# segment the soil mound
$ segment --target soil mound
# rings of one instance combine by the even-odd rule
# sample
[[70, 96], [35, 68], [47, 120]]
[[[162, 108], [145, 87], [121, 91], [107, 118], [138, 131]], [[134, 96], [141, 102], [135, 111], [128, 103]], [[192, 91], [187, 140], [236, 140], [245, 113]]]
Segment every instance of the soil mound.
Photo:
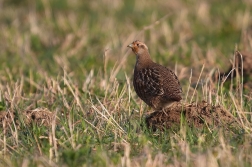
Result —
[[[24, 120], [24, 121], [27, 125], [34, 124], [47, 126], [51, 126], [52, 121], [55, 119], [55, 114], [47, 109], [48, 108], [38, 108], [34, 109], [31, 109], [20, 112], [22, 118], [23, 116]], [[1, 111], [0, 114], [0, 125], [5, 128], [12, 124], [15, 123], [18, 128], [20, 124], [18, 120], [17, 113], [13, 112], [15, 111], [7, 110], [9, 111]], [[58, 121], [57, 118], [56, 121]]]
[[46, 108], [35, 108], [37, 109], [29, 110], [24, 111], [24, 114], [26, 118], [25, 120], [26, 124], [28, 124], [35, 123], [39, 125], [50, 126], [52, 121], [53, 121], [54, 116], [55, 115]]
[[155, 111], [152, 113], [146, 116], [146, 122], [148, 127], [154, 129], [152, 130], [161, 129], [161, 130], [165, 129], [172, 128], [171, 127], [180, 125], [182, 119], [183, 120], [190, 126], [192, 126], [200, 128], [206, 125], [211, 126], [220, 126], [224, 127], [237, 126], [238, 124], [232, 114], [225, 110], [220, 106], [214, 106], [204, 101], [203, 101], [199, 103], [186, 104], [176, 103], [175, 103], [170, 107], [166, 109], [163, 111]]

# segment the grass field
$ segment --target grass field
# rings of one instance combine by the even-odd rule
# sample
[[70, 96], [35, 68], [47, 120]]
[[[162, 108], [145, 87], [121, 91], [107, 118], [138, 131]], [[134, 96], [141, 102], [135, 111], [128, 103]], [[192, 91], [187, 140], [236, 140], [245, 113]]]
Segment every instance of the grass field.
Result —
[[[72, 166], [146, 166], [150, 167], [165, 166], [190, 166], [194, 167], [237, 166], [252, 167], [252, 120], [251, 116], [252, 104], [251, 88], [237, 89], [218, 81], [212, 88], [199, 84], [196, 92], [190, 85], [200, 80], [206, 80], [214, 70], [226, 71], [235, 50], [252, 52], [252, 2], [248, 0], [241, 1], [233, 0], [225, 1], [211, 0], [207, 1], [185, 0], [157, 0], [153, 1], [113, 0], [82, 1], [74, 0], [0, 0], [0, 116], [8, 112], [8, 118], [1, 118], [0, 135], [0, 166]], [[183, 102], [200, 101], [204, 100], [210, 102], [214, 105], [220, 105], [236, 117], [241, 123], [241, 128], [229, 131], [223, 128], [207, 127], [200, 129], [181, 124], [179, 128], [153, 132], [145, 126], [145, 113], [151, 110], [138, 98], [133, 89], [132, 80], [135, 56], [126, 46], [136, 39], [144, 41], [150, 49], [150, 53], [154, 61], [171, 68], [179, 77], [183, 90]], [[31, 114], [41, 110], [41, 115], [35, 116]], [[243, 79], [234, 81], [241, 85]], [[43, 118], [48, 113], [48, 119]]]

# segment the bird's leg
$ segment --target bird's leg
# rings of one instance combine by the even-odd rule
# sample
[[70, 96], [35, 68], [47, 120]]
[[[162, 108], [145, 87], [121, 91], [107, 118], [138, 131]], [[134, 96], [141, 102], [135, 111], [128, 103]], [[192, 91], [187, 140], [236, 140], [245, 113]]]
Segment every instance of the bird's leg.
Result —
[[166, 108], [170, 108], [173, 104], [175, 102], [172, 101], [167, 102], [165, 105], [164, 103], [163, 110], [165, 110]]
[[161, 110], [167, 117], [168, 115], [165, 110], [165, 107], [164, 106]]

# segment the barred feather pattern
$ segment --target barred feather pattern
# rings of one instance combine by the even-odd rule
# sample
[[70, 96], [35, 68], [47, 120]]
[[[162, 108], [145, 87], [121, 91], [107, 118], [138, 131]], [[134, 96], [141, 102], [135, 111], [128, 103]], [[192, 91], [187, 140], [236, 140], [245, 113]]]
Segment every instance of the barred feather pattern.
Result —
[[179, 101], [183, 98], [181, 97], [182, 93], [182, 89], [180, 85], [179, 81], [176, 75], [169, 69], [156, 63], [152, 62], [152, 64], [147, 67], [140, 69], [134, 71], [134, 77], [133, 82], [134, 88], [138, 96], [148, 105], [155, 109], [161, 109], [166, 106], [166, 105], [175, 101]]

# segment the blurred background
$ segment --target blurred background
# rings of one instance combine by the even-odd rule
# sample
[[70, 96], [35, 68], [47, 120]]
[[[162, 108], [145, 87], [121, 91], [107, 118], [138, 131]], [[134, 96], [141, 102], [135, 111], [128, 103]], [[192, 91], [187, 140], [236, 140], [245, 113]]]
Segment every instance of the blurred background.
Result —
[[233, 55], [236, 50], [252, 53], [252, 18], [251, 14], [252, 2], [231, 0], [227, 3], [216, 0], [205, 1], [187, 0], [172, 1], [162, 0], [151, 1], [115, 0], [99, 0], [95, 1], [63, 0], [11, 0], [5, 1], [1, 0], [0, 5], [0, 88], [5, 89], [7, 84], [13, 85], [20, 80], [23, 94], [35, 94], [39, 91], [43, 91], [43, 87], [50, 89], [52, 80], [61, 85], [65, 83], [61, 76], [68, 76], [72, 83], [83, 92], [89, 92], [96, 96], [105, 97], [105, 91], [116, 79], [122, 88], [128, 77], [130, 85], [135, 62], [135, 56], [127, 46], [133, 41], [138, 39], [146, 43], [149, 48], [152, 59], [156, 62], [172, 69], [178, 76], [185, 93], [191, 84], [191, 93], [199, 80], [198, 88], [215, 73], [229, 73], [233, 59]]
[[63, 68], [74, 77], [77, 83], [86, 77], [91, 69], [96, 74], [104, 69], [104, 63], [106, 59], [106, 71], [114, 71], [112, 77], [124, 80], [124, 72], [131, 76], [135, 61], [135, 55], [125, 46], [137, 39], [146, 42], [154, 61], [169, 67], [176, 71], [182, 80], [186, 75], [185, 71], [195, 68], [195, 74], [205, 62], [206, 69], [219, 67], [225, 71], [236, 47], [240, 50], [251, 51], [252, 47], [251, 37], [252, 29], [252, 20], [251, 15], [252, 1], [248, 0], [241, 1], [231, 0], [227, 2], [215, 0], [206, 1], [186, 0], [173, 1], [169, 0], [140, 0], [136, 1], [130, 0], [99, 0], [95, 1], [63, 0], [0, 0], [0, 78], [2, 82], [10, 80], [10, 76], [17, 79], [21, 75], [28, 77], [32, 75], [35, 82], [39, 82], [45, 75], [55, 77], [62, 74]]

